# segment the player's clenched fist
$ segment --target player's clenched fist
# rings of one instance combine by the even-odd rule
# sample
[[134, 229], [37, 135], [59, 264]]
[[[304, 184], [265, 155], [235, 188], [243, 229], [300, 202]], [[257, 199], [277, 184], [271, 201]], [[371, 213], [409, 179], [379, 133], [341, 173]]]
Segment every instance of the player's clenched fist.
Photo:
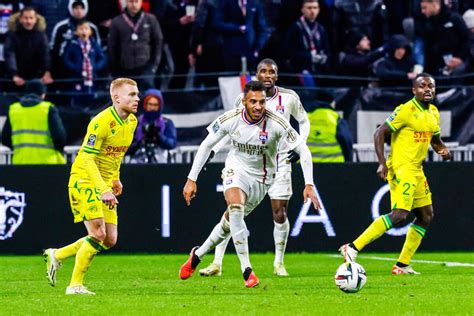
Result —
[[111, 209], [117, 205], [118, 203], [119, 205], [118, 201], [115, 196], [112, 192], [109, 191], [104, 193], [101, 196], [101, 200]]
[[112, 186], [113, 194], [116, 196], [120, 196], [122, 194], [123, 186], [120, 180], [113, 180], [112, 182]]
[[183, 196], [186, 202], [187, 206], [191, 206], [190, 205], [191, 200], [195, 197], [197, 190], [197, 185], [195, 181], [188, 179], [183, 189]]

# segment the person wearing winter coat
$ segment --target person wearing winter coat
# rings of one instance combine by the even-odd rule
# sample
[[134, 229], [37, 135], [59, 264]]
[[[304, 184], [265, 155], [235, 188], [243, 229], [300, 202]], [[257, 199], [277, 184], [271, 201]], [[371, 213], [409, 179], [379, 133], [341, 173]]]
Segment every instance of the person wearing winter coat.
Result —
[[172, 120], [165, 117], [162, 114], [164, 107], [164, 101], [161, 91], [154, 89], [150, 89], [145, 92], [143, 100], [143, 106], [145, 111], [138, 118], [138, 125], [134, 136], [134, 140], [130, 149], [130, 154], [132, 157], [132, 162], [141, 163], [166, 163], [170, 160], [168, 150], [173, 149], [177, 146], [177, 132]]
[[63, 56], [63, 63], [70, 78], [79, 79], [73, 83], [73, 90], [78, 94], [73, 96], [73, 106], [88, 106], [92, 100], [95, 89], [95, 80], [97, 76], [97, 72], [106, 66], [106, 58], [103, 50], [92, 35], [92, 30], [88, 21], [84, 20], [78, 22], [76, 27], [74, 39], [69, 42], [66, 47]]

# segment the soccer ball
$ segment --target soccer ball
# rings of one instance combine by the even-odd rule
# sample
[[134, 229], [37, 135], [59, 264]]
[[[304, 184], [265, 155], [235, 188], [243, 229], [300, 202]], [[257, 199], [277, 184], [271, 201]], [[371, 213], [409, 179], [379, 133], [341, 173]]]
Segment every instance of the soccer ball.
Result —
[[353, 262], [347, 262], [340, 265], [336, 272], [335, 277], [335, 284], [344, 292], [349, 293], [353, 293], [357, 292], [362, 289], [366, 282], [367, 278], [366, 273], [364, 269], [360, 264]]

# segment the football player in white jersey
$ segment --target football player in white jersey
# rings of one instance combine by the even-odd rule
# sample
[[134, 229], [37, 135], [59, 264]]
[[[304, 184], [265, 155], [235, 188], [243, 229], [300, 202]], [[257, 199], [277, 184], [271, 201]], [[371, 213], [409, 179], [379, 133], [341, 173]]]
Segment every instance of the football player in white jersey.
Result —
[[250, 81], [244, 88], [243, 107], [229, 111], [218, 117], [208, 128], [209, 134], [200, 145], [183, 191], [183, 195], [188, 206], [197, 193], [196, 181], [199, 173], [203, 167], [213, 147], [226, 136], [230, 137], [231, 149], [227, 157], [222, 175], [227, 210], [204, 243], [199, 247], [193, 248], [188, 259], [180, 268], [179, 275], [181, 279], [187, 279], [192, 275], [203, 256], [231, 234], [240, 262], [245, 284], [249, 288], [259, 285], [259, 280], [253, 271], [249, 260], [248, 241], [248, 232], [244, 219], [262, 200], [268, 191], [275, 178], [277, 169], [277, 161], [276, 157], [282, 145], [289, 150], [293, 150], [300, 155], [305, 185], [303, 193], [304, 200], [310, 199], [317, 210], [320, 206], [314, 189], [312, 157], [307, 145], [287, 121], [266, 108], [266, 87], [260, 81]]
[[[284, 255], [290, 230], [290, 225], [287, 216], [288, 202], [292, 195], [291, 164], [289, 160], [287, 148], [282, 147], [278, 154], [278, 163], [276, 177], [268, 192], [271, 202], [274, 224], [273, 236], [275, 245], [274, 274], [278, 276], [289, 276], [284, 264]], [[257, 80], [263, 83], [266, 88], [266, 107], [289, 122], [291, 115], [298, 122], [300, 135], [305, 144], [310, 130], [310, 125], [307, 114], [302, 105], [299, 96], [292, 90], [279, 87], [275, 85], [278, 78], [278, 66], [272, 59], [266, 58], [261, 61], [257, 67]], [[207, 267], [199, 270], [201, 276], [220, 276], [222, 273], [222, 263], [226, 248], [230, 239], [230, 236], [215, 248], [215, 254], [213, 262]], [[240, 94], [234, 103], [236, 108], [242, 107], [242, 94]], [[217, 152], [223, 144], [219, 143], [212, 151]], [[293, 159], [297, 160], [296, 153], [292, 152]], [[228, 144], [228, 139], [222, 143]]]

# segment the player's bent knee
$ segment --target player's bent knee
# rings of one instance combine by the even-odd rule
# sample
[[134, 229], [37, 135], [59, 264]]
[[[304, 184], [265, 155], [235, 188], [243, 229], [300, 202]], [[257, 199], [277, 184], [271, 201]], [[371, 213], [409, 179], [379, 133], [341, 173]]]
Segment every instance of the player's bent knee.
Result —
[[389, 216], [393, 226], [396, 227], [402, 224], [407, 219], [409, 212], [407, 211], [397, 209], [393, 210], [389, 215]]
[[285, 222], [287, 217], [286, 208], [284, 207], [282, 207], [278, 209], [273, 211], [273, 220], [278, 223], [281, 224]]
[[115, 246], [117, 242], [117, 236], [113, 237], [106, 236], [108, 237], [104, 240], [103, 244], [104, 242], [104, 244], [107, 248], [107, 249], [111, 248]]

